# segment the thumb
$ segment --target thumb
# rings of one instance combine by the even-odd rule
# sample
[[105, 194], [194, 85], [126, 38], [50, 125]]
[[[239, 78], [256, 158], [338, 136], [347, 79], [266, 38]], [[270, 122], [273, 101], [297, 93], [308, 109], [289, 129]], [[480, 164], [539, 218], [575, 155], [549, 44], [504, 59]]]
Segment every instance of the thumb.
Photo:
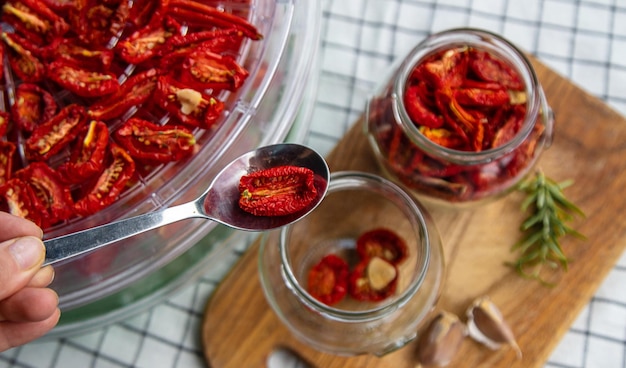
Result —
[[33, 236], [26, 236], [12, 239], [0, 243], [0, 300], [4, 299], [11, 295], [28, 284], [30, 280], [37, 272], [41, 266], [45, 258], [45, 247], [41, 239]]

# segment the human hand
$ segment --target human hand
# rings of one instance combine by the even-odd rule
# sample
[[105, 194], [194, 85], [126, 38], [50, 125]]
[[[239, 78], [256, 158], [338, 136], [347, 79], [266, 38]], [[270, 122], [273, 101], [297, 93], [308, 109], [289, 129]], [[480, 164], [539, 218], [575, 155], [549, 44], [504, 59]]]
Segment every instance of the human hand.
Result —
[[24, 344], [44, 335], [57, 324], [60, 316], [60, 311], [58, 307], [58, 297], [55, 291], [47, 287], [52, 281], [55, 273], [51, 266], [40, 268], [45, 258], [45, 248], [41, 239], [43, 234], [41, 229], [31, 222], [4, 212], [0, 211], [0, 352], [16, 346]]

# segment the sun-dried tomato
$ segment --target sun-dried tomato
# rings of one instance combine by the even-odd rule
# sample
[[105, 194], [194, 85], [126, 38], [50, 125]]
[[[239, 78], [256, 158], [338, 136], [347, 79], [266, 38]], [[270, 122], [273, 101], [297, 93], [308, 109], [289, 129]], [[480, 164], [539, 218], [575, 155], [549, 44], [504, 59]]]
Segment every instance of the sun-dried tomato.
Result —
[[480, 50], [474, 50], [470, 62], [470, 67], [473, 73], [477, 75], [480, 80], [490, 82], [497, 83], [508, 89], [517, 90], [523, 90], [524, 84], [519, 74], [516, 72], [502, 60], [492, 55], [488, 52]]
[[121, 58], [125, 61], [131, 64], [139, 64], [148, 60], [159, 53], [159, 50], [164, 47], [167, 40], [173, 36], [181, 33], [181, 26], [169, 16], [164, 17], [159, 17], [146, 26], [138, 30], [128, 37], [122, 40], [116, 45], [116, 49]]
[[18, 178], [11, 178], [0, 187], [0, 210], [7, 212], [19, 217], [30, 220], [40, 227], [45, 227], [47, 225], [43, 216], [46, 212], [43, 204], [39, 202], [33, 190], [29, 184]]
[[209, 129], [216, 123], [224, 108], [223, 102], [216, 98], [205, 93], [189, 87], [181, 82], [175, 80], [170, 76], [162, 76], [158, 78], [157, 88], [154, 95], [154, 100], [165, 110], [182, 123], [189, 126]]
[[115, 132], [115, 136], [118, 142], [134, 159], [157, 163], [162, 163], [179, 160], [192, 154], [194, 150], [196, 142], [195, 137], [192, 132], [183, 126], [167, 125], [158, 125], [142, 119], [134, 118], [130, 118]]
[[334, 305], [344, 298], [348, 291], [348, 286], [349, 266], [343, 259], [334, 254], [330, 254], [325, 256], [315, 265], [309, 270], [307, 282], [308, 288], [307, 290], [310, 295], [321, 302], [328, 305]]
[[239, 185], [240, 198], [239, 205], [241, 209], [256, 216], [285, 216], [306, 209], [317, 196], [317, 190], [314, 184], [315, 176], [312, 170], [304, 167], [292, 166], [279, 166], [254, 172], [241, 177]]
[[239, 29], [249, 38], [253, 40], [261, 40], [263, 37], [254, 26], [246, 20], [238, 16], [225, 12], [207, 4], [190, 0], [169, 0], [168, 14], [170, 14], [178, 20], [192, 26], [197, 26], [205, 28], [209, 25], [221, 28], [235, 28]]
[[66, 147], [79, 133], [86, 120], [86, 113], [84, 107], [76, 104], [71, 104], [62, 109], [59, 113], [36, 128], [27, 140], [25, 144], [26, 154], [29, 160], [42, 161], [46, 160]]
[[0, 140], [0, 185], [4, 184], [8, 181], [12, 174], [13, 160], [13, 156], [16, 150], [16, 147], [14, 143]]
[[506, 120], [501, 126], [497, 127], [489, 148], [495, 148], [500, 146], [510, 141], [517, 133], [521, 127], [523, 123], [526, 114], [526, 110], [524, 106], [520, 105], [517, 105], [510, 109], [507, 115], [508, 116]]
[[156, 87], [159, 74], [156, 69], [151, 69], [134, 75], [121, 84], [120, 88], [114, 94], [107, 96], [91, 105], [88, 110], [88, 114], [90, 118], [98, 120], [107, 120], [121, 117], [125, 113], [131, 108], [142, 104], [148, 100], [152, 95]]
[[398, 234], [391, 230], [384, 228], [378, 228], [366, 232], [362, 234], [357, 238], [356, 245], [356, 249], [359, 255], [363, 259], [368, 259], [374, 257], [379, 257], [395, 265], [399, 264], [407, 258], [408, 254], [408, 249], [404, 240]]
[[38, 0], [10, 0], [3, 5], [2, 9], [3, 11], [2, 20], [13, 27], [19, 33], [25, 35], [28, 39], [37, 44], [43, 44], [44, 40], [51, 40], [61, 36], [69, 31], [69, 26], [64, 19], [51, 10], [44, 1]]
[[42, 61], [28, 49], [34, 46], [26, 44], [29, 42], [13, 33], [2, 32], [1, 36], [8, 49], [6, 53], [12, 70], [18, 78], [25, 82], [39, 82], [44, 78], [46, 70], [45, 66]]
[[108, 149], [109, 133], [107, 125], [102, 122], [92, 120], [88, 125], [84, 126], [73, 146], [69, 160], [60, 165], [57, 169], [63, 181], [70, 183], [83, 183], [99, 174], [104, 168], [104, 162]]
[[[398, 274], [396, 266], [389, 262], [381, 258], [375, 257], [363, 259], [354, 267], [349, 276], [349, 293], [352, 298], [363, 301], [382, 301], [395, 293], [397, 286]], [[385, 286], [376, 287], [373, 282], [373, 277], [372, 273], [377, 273], [381, 270], [372, 270], [372, 265], [378, 266], [382, 264], [385, 268], [395, 270], [394, 277], [383, 285]]]
[[465, 106], [486, 107], [490, 108], [503, 106], [509, 104], [510, 98], [506, 90], [502, 89], [492, 89], [470, 88], [459, 88], [454, 91], [454, 99], [461, 105]]
[[80, 5], [73, 10], [71, 20], [72, 28], [77, 34], [82, 43], [92, 46], [99, 47], [107, 45], [111, 38], [108, 28], [109, 23], [114, 11], [105, 4], [98, 3], [94, 1], [81, 1]]
[[131, 22], [134, 27], [141, 28], [147, 25], [151, 19], [162, 16], [169, 0], [133, 0], [133, 5], [130, 9], [128, 20]]
[[70, 64], [76, 65], [95, 70], [105, 71], [109, 70], [113, 62], [114, 54], [112, 50], [102, 47], [87, 47], [81, 44], [77, 38], [57, 38], [48, 46], [42, 49], [42, 55], [47, 61], [62, 60]]
[[15, 98], [14, 103], [11, 107], [12, 119], [16, 122], [18, 127], [24, 131], [29, 133], [33, 132], [36, 128], [44, 122], [50, 119], [56, 114], [58, 106], [53, 96], [46, 90], [35, 84], [27, 83], [22, 83], [15, 89]]
[[245, 81], [249, 75], [248, 71], [238, 64], [234, 58], [229, 56], [222, 56], [202, 47], [198, 47], [185, 58], [181, 75], [181, 81], [192, 88], [196, 88], [201, 90], [208, 89], [216, 91], [224, 89], [233, 91], [239, 88]]
[[447, 50], [428, 59], [419, 66], [415, 70], [411, 77], [419, 79], [423, 79], [437, 88], [445, 90], [460, 87], [465, 81], [468, 68], [467, 49], [459, 49]]
[[86, 97], [102, 97], [116, 92], [120, 86], [116, 75], [112, 72], [100, 71], [95, 71], [76, 66], [61, 60], [57, 60], [48, 65], [47, 76], [62, 87], [71, 92], [79, 96]]
[[404, 103], [407, 113], [412, 120], [420, 123], [421, 125], [432, 128], [440, 128], [444, 123], [442, 116], [438, 115], [426, 106], [418, 91], [420, 87], [416, 86], [407, 87], [405, 94]]
[[105, 169], [96, 181], [92, 188], [81, 198], [76, 202], [74, 207], [77, 214], [81, 216], [86, 216], [97, 212], [115, 202], [135, 173], [135, 164], [133, 160], [124, 149], [113, 143], [110, 145], [111, 157], [111, 162]]
[[114, 12], [110, 20], [109, 27], [109, 31], [112, 36], [118, 37], [123, 33], [124, 29], [129, 21], [130, 13], [131, 6], [134, 6], [134, 0], [120, 0], [115, 3], [117, 4]]
[[233, 54], [241, 45], [243, 38], [243, 34], [239, 29], [232, 28], [230, 29], [222, 29], [189, 33], [182, 35], [175, 35], [167, 40], [165, 47], [161, 48], [159, 52], [160, 59], [158, 65], [161, 70], [171, 70], [172, 66], [182, 65], [185, 59], [194, 51], [198, 49], [205, 50], [218, 54], [221, 54], [229, 52]]
[[10, 41], [14, 42], [25, 50], [29, 52], [35, 57], [43, 62], [43, 52], [44, 48], [40, 45], [36, 44], [30, 39], [24, 36], [19, 33], [13, 32], [7, 32], [7, 36]]
[[10, 114], [7, 113], [3, 111], [0, 111], [0, 138], [6, 135], [8, 131], [9, 127], [10, 119]]
[[27, 183], [31, 186], [36, 197], [46, 210], [45, 218], [48, 224], [53, 224], [68, 219], [74, 215], [73, 201], [69, 187], [63, 183], [58, 173], [42, 162], [33, 162], [25, 168], [16, 172], [15, 176]]
[[182, 49], [184, 53], [198, 46], [219, 54], [229, 51], [235, 51], [239, 46], [244, 36], [242, 31], [236, 28], [221, 29], [209, 30], [188, 33], [179, 35], [175, 35], [168, 39], [164, 48], [160, 50], [160, 56], [164, 57], [173, 52], [176, 52]]
[[458, 147], [462, 147], [465, 141], [458, 135], [453, 134], [450, 130], [442, 128], [435, 129], [424, 126], [420, 126], [419, 130], [423, 135], [433, 142], [445, 147], [456, 149]]

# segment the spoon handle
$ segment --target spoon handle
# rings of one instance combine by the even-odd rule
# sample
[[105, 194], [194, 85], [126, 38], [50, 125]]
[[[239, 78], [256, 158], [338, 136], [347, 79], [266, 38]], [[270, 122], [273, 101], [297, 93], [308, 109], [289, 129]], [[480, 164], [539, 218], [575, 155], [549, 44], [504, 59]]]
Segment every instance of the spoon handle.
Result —
[[44, 241], [46, 249], [46, 257], [43, 266], [55, 263], [80, 254], [84, 253], [156, 228], [182, 220], [195, 217], [208, 218], [200, 211], [197, 202], [187, 203], [140, 215], [80, 231]]

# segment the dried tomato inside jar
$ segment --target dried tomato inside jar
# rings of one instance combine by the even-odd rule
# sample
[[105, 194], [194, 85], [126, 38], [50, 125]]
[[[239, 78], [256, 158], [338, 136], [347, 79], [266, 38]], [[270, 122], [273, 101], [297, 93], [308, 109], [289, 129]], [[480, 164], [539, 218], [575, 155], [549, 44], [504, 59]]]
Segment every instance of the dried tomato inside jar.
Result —
[[368, 103], [366, 123], [371, 144], [382, 168], [389, 177], [403, 184], [423, 198], [446, 203], [474, 203], [506, 193], [532, 169], [543, 149], [548, 147], [552, 138], [553, 115], [531, 63], [514, 45], [496, 34], [476, 29], [453, 29], [432, 35], [417, 45], [394, 71], [393, 75]]

